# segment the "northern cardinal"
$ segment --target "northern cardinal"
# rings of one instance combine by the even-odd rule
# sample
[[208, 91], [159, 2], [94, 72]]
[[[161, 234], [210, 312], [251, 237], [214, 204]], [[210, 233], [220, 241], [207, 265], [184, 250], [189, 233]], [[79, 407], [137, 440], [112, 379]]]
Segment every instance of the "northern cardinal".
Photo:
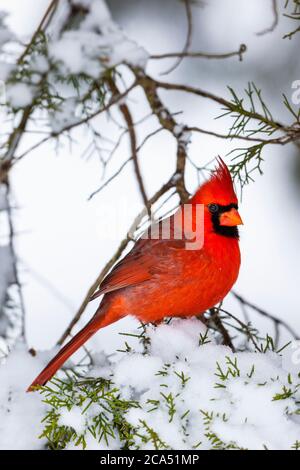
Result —
[[[85, 327], [70, 340], [50, 362], [29, 387], [28, 391], [33, 390], [35, 386], [45, 384], [75, 351], [100, 329], [128, 315], [133, 315], [142, 322], [158, 323], [165, 317], [188, 317], [201, 314], [222, 300], [232, 287], [237, 278], [240, 266], [240, 258], [238, 226], [243, 223], [238, 212], [238, 201], [234, 189], [230, 173], [225, 163], [219, 157], [218, 166], [207, 181], [203, 184], [188, 202], [188, 207], [193, 208], [187, 216], [183, 206], [169, 218], [157, 223], [156, 235], [151, 238], [141, 237], [130, 252], [116, 265], [103, 281], [92, 299], [105, 294], [95, 314]], [[187, 241], [189, 232], [204, 234], [203, 243], [190, 247]], [[196, 226], [196, 207], [202, 207], [202, 222]], [[162, 237], [163, 226], [169, 223], [170, 231], [168, 238]], [[182, 233], [189, 223], [189, 231]], [[184, 235], [178, 238], [178, 232]]]

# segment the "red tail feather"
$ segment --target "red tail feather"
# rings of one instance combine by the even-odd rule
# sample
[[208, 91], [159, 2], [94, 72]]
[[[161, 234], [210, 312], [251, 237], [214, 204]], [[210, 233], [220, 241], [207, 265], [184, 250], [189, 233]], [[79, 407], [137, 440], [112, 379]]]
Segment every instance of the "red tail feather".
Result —
[[53, 376], [56, 372], [67, 360], [74, 352], [80, 348], [90, 337], [94, 335], [99, 328], [101, 328], [101, 324], [99, 327], [99, 317], [93, 317], [93, 319], [78, 333], [65, 345], [36, 378], [28, 388], [27, 391], [33, 391], [36, 386], [41, 386], [46, 384]]

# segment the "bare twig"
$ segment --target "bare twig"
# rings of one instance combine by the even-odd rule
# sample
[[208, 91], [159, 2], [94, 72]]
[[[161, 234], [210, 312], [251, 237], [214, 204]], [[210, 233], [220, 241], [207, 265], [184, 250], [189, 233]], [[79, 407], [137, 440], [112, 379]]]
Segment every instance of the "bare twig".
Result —
[[183, 59], [185, 54], [187, 53], [190, 46], [191, 41], [192, 37], [192, 20], [191, 1], [189, 0], [184, 0], [186, 16], [187, 20], [187, 34], [185, 43], [183, 48], [182, 55], [177, 56], [177, 60], [173, 66], [166, 71], [160, 74], [162, 75], [166, 75], [170, 73], [176, 69], [179, 66]]
[[[88, 199], [89, 200], [91, 200], [94, 196], [98, 194], [113, 180], [119, 175], [128, 163], [132, 160], [132, 156], [130, 156], [118, 169], [114, 174], [110, 177], [97, 189], [91, 193]], [[160, 127], [146, 136], [141, 143], [137, 149], [137, 152], [139, 152], [149, 139], [163, 130], [165, 130], [161, 127]], [[149, 205], [149, 200], [148, 203]]]
[[175, 174], [177, 179], [176, 188], [182, 203], [186, 202], [189, 197], [189, 194], [185, 187], [184, 176], [185, 168], [187, 157], [187, 147], [189, 143], [185, 126], [176, 122], [175, 118], [161, 100], [158, 94], [156, 81], [145, 74], [143, 70], [135, 68], [133, 70], [136, 76], [137, 81], [142, 87], [144, 91], [151, 109], [163, 128], [170, 132], [176, 140], [177, 144], [177, 149], [176, 170]]
[[[12, 163], [16, 162], [20, 160], [30, 153], [38, 148], [42, 145], [54, 138], [56, 138], [60, 135], [68, 132], [81, 125], [86, 124], [93, 119], [103, 113], [109, 110], [113, 106], [124, 99], [138, 84], [134, 81], [124, 92], [117, 96], [112, 98], [108, 103], [93, 113], [87, 116], [83, 119], [75, 122], [64, 127], [58, 132], [53, 132], [49, 135], [38, 142], [29, 148], [17, 157], [15, 157]], [[1, 174], [1, 163], [0, 165], [0, 176]]]
[[279, 137], [275, 138], [266, 139], [257, 137], [245, 136], [238, 134], [223, 134], [193, 126], [194, 127], [187, 127], [187, 131], [200, 133], [227, 140], [233, 140], [237, 139], [252, 142], [258, 142], [266, 144], [283, 145], [287, 144], [300, 138], [300, 129], [295, 129], [292, 133], [292, 131], [289, 132], [290, 136], [283, 135]]
[[33, 108], [33, 104], [24, 109], [19, 125], [15, 128], [11, 134], [8, 139], [6, 152], [4, 156], [0, 161], [0, 183], [7, 181], [8, 176], [8, 172], [9, 172], [13, 164], [15, 157], [15, 153], [21, 141]]
[[262, 316], [271, 320], [276, 325], [280, 325], [288, 331], [294, 339], [299, 339], [300, 335], [295, 332], [290, 326], [287, 322], [278, 318], [261, 308], [252, 303], [247, 300], [242, 296], [233, 291], [232, 292], [233, 296], [243, 305], [250, 308], [255, 311]]
[[273, 20], [271, 26], [255, 34], [258, 36], [260, 36], [273, 32], [278, 24], [279, 18], [278, 9], [277, 0], [271, 0], [272, 4]]
[[[168, 90], [175, 90], [184, 92], [196, 95], [201, 97], [215, 102], [223, 106], [228, 110], [235, 111], [235, 105], [234, 103], [216, 95], [205, 90], [187, 85], [164, 82], [152, 79], [153, 80], [157, 88], [162, 88]], [[245, 111], [244, 115], [253, 119], [271, 125], [275, 127], [279, 130], [281, 129], [286, 131], [290, 129], [281, 123], [277, 121], [272, 121], [267, 117], [259, 113], [252, 111]]]
[[242, 60], [243, 56], [247, 49], [246, 44], [241, 44], [238, 50], [236, 51], [225, 53], [216, 53], [194, 52], [190, 52], [186, 51], [160, 54], [154, 54], [150, 55], [150, 59], [154, 60], [158, 60], [172, 58], [182, 58], [180, 59], [189, 58], [193, 58], [216, 59], [225, 59], [237, 56], [239, 57], [239, 60]]
[[23, 52], [16, 63], [21, 64], [31, 48], [39, 34], [44, 28], [49, 17], [55, 9], [57, 5], [59, 0], [52, 0], [49, 5], [37, 28], [33, 34], [30, 41]]
[[[128, 231], [125, 238], [121, 241], [118, 248], [114, 254], [101, 271], [93, 283], [88, 290], [86, 295], [76, 314], [59, 340], [57, 344], [59, 345], [63, 344], [63, 343], [70, 334], [73, 328], [77, 323], [80, 319], [88, 304], [90, 299], [112, 267], [118, 260], [121, 256], [128, 245], [132, 240], [132, 234], [136, 229], [138, 225], [145, 215], [144, 209], [140, 214], [138, 214]], [[148, 200], [151, 205], [155, 203], [163, 194], [170, 190], [174, 186], [174, 182], [172, 178], [167, 182]]]
[[208, 324], [209, 326], [209, 322], [212, 321], [215, 325], [218, 331], [219, 331], [223, 338], [223, 344], [230, 347], [234, 353], [235, 349], [231, 338], [229, 333], [225, 327], [219, 315], [219, 309], [217, 308], [213, 308], [209, 310], [211, 315]]
[[131, 160], [132, 162], [132, 157], [131, 155], [128, 159], [123, 162], [123, 163], [114, 174], [105, 181], [101, 186], [91, 193], [89, 197], [88, 196], [88, 200], [91, 200], [94, 196], [98, 194], [114, 180], [122, 171]]
[[[221, 307], [217, 309], [221, 312], [222, 312], [234, 320], [241, 327], [242, 331], [252, 343], [255, 349], [255, 350], [260, 351], [260, 348], [257, 342], [257, 338], [254, 336], [250, 327], [248, 323], [247, 325], [234, 315]], [[226, 324], [227, 323], [223, 321], [223, 323], [225, 323]], [[228, 325], [231, 326], [233, 325]]]
[[122, 254], [128, 244], [130, 240], [126, 236], [126, 238], [122, 240], [118, 248], [115, 253], [111, 258], [106, 264], [99, 274], [96, 279], [90, 287], [84, 299], [77, 312], [62, 335], [58, 341], [57, 345], [62, 345], [63, 343], [70, 334], [73, 328], [77, 323], [80, 319], [88, 304], [92, 296], [97, 289], [104, 278], [109, 271]]
[[[119, 103], [119, 108], [123, 116], [127, 126], [128, 132], [130, 139], [131, 157], [133, 162], [136, 178], [140, 191], [144, 204], [150, 216], [151, 213], [151, 208], [150, 208], [144, 184], [139, 165], [138, 158], [137, 141], [134, 123], [130, 110], [127, 104], [122, 101], [120, 105]], [[119, 96], [120, 92], [116, 84], [112, 78], [109, 78], [107, 81], [112, 92], [113, 96]]]

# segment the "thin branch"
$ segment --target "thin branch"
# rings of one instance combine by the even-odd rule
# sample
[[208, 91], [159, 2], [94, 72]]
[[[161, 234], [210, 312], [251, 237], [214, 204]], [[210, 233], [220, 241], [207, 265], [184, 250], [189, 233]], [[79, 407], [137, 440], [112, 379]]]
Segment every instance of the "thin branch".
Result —
[[278, 10], [277, 0], [271, 0], [272, 4], [273, 20], [271, 26], [255, 34], [258, 36], [260, 36], [273, 32], [277, 26], [279, 21], [279, 17]]
[[[42, 145], [47, 142], [54, 138], [58, 137], [62, 134], [66, 132], [70, 131], [79, 126], [83, 124], [87, 124], [91, 120], [103, 113], [107, 111], [114, 105], [121, 101], [138, 85], [135, 81], [132, 85], [117, 97], [113, 97], [108, 103], [101, 108], [90, 115], [81, 120], [68, 125], [61, 129], [60, 132], [53, 132], [48, 136], [42, 139], [38, 142], [32, 146], [20, 155], [13, 160], [19, 161], [34, 150], [35, 150]], [[0, 171], [1, 169], [1, 163], [0, 165]]]
[[[62, 335], [57, 344], [62, 345], [63, 343], [70, 334], [73, 328], [77, 323], [80, 319], [88, 304], [92, 296], [98, 288], [103, 280], [110, 270], [118, 260], [121, 256], [128, 245], [132, 240], [132, 234], [136, 229], [138, 225], [145, 216], [145, 209], [138, 214], [128, 231], [125, 238], [121, 241], [118, 248], [115, 253], [111, 258], [106, 264], [88, 290], [87, 293], [74, 317]], [[150, 205], [154, 204], [161, 196], [175, 186], [173, 178], [171, 178], [168, 182], [163, 185], [149, 200]]]
[[[96, 195], [100, 192], [113, 180], [119, 175], [128, 163], [132, 160], [132, 156], [130, 156], [109, 179], [102, 184], [99, 188], [91, 193], [88, 199], [89, 200], [90, 200]], [[137, 149], [137, 152], [139, 152], [149, 139], [163, 130], [165, 130], [161, 127], [160, 127], [149, 134], [145, 137]], [[149, 201], [147, 201], [148, 203], [149, 205]]]
[[29, 119], [33, 108], [33, 103], [31, 105], [25, 108], [22, 115], [19, 125], [15, 128], [11, 134], [8, 139], [7, 146], [7, 150], [4, 156], [0, 161], [0, 183], [7, 181], [7, 176], [13, 164], [14, 159], [15, 159], [14, 155], [18, 147], [23, 136]]
[[[235, 104], [225, 99], [207, 91], [201, 89], [186, 85], [164, 82], [152, 79], [151, 77], [147, 76], [147, 80], [148, 79], [152, 80], [155, 84], [157, 88], [162, 88], [168, 90], [175, 90], [193, 94], [200, 97], [208, 99], [217, 103], [223, 106], [231, 111], [235, 111]], [[279, 130], [287, 131], [289, 129], [281, 123], [277, 121], [272, 121], [265, 116], [253, 111], [248, 111], [246, 109], [244, 115], [258, 121], [275, 126]], [[142, 82], [142, 76], [140, 80]]]
[[243, 322], [238, 318], [234, 315], [221, 307], [218, 307], [218, 309], [221, 313], [222, 312], [231, 318], [239, 324], [242, 330], [242, 331], [248, 338], [252, 343], [255, 349], [255, 350], [260, 351], [260, 348], [258, 344], [257, 343], [256, 338], [253, 334], [249, 326]]
[[211, 315], [208, 321], [208, 325], [211, 320], [214, 323], [218, 331], [219, 331], [223, 338], [223, 344], [230, 347], [234, 353], [236, 351], [229, 333], [225, 327], [219, 315], [219, 309], [217, 308], [212, 308], [209, 310]]
[[287, 322], [278, 318], [247, 300], [239, 294], [235, 293], [237, 292], [232, 291], [232, 294], [242, 305], [247, 306], [262, 316], [267, 318], [273, 321], [275, 324], [280, 325], [286, 329], [295, 339], [299, 339], [300, 336], [293, 330]]
[[99, 188], [92, 192], [88, 198], [88, 200], [91, 200], [94, 196], [98, 194], [114, 180], [122, 171], [129, 162], [132, 161], [132, 157], [131, 155], [128, 159], [123, 162], [123, 163], [114, 174], [105, 181]]
[[[140, 191], [144, 204], [150, 216], [150, 208], [144, 184], [139, 164], [138, 158], [137, 141], [134, 123], [130, 109], [126, 103], [122, 102], [119, 106], [120, 111], [122, 114], [126, 123], [130, 140], [131, 153], [131, 157], [133, 162], [136, 178]], [[113, 96], [119, 96], [120, 92], [116, 84], [110, 77], [107, 81], [112, 92]]]
[[292, 141], [300, 138], [300, 130], [295, 130], [293, 135], [288, 136], [284, 135], [280, 137], [271, 139], [267, 139], [255, 137], [238, 135], [234, 134], [223, 134], [193, 126], [194, 127], [187, 127], [187, 131], [200, 133], [204, 134], [223, 139], [232, 140], [236, 139], [241, 140], [252, 142], [260, 142], [266, 144], [277, 144], [284, 145]]
[[40, 32], [43, 30], [46, 23], [53, 10], [55, 9], [57, 5], [59, 0], [52, 0], [49, 5], [37, 28], [32, 36], [30, 41], [27, 45], [25, 49], [19, 58], [17, 62], [17, 64], [21, 64], [31, 48]]
[[187, 34], [185, 43], [182, 52], [183, 56], [177, 56], [177, 60], [173, 66], [166, 71], [160, 74], [162, 75], [166, 75], [170, 73], [176, 69], [179, 66], [183, 59], [185, 54], [187, 53], [190, 46], [191, 41], [192, 37], [192, 17], [191, 4], [191, 0], [184, 0], [186, 16], [187, 20]]
[[110, 101], [105, 105], [101, 108], [93, 113], [87, 116], [83, 119], [70, 124], [64, 127], [61, 131], [57, 133], [53, 132], [50, 137], [58, 137], [58, 135], [64, 132], [67, 132], [79, 126], [88, 122], [92, 119], [96, 117], [100, 114], [106, 111], [116, 104], [123, 100], [137, 85], [137, 82], [135, 81], [123, 92], [120, 94], [112, 97]]
[[177, 123], [173, 116], [161, 100], [158, 94], [156, 81], [151, 78], [140, 69], [136, 68], [132, 68], [132, 69], [136, 76], [137, 81], [142, 87], [147, 98], [149, 105], [162, 127], [171, 133], [176, 140], [177, 144], [176, 172], [175, 173], [177, 179], [176, 188], [182, 203], [186, 202], [189, 198], [189, 194], [185, 187], [184, 176], [187, 157], [187, 148], [188, 144], [186, 128], [184, 125]]
[[122, 240], [116, 252], [106, 264], [99, 274], [94, 282], [90, 287], [83, 301], [74, 317], [60, 338], [57, 343], [58, 345], [62, 345], [66, 339], [70, 334], [73, 328], [77, 323], [80, 319], [88, 304], [92, 296], [97, 289], [104, 278], [122, 254], [128, 244], [130, 240], [126, 237], [126, 238]]
[[161, 54], [152, 54], [149, 58], [153, 60], [158, 60], [172, 58], [193, 58], [216, 59], [225, 59], [233, 57], [238, 55], [240, 62], [243, 58], [243, 54], [246, 52], [247, 48], [245, 44], [241, 44], [238, 50], [233, 52], [225, 53], [214, 53], [194, 52], [190, 52], [186, 51]]

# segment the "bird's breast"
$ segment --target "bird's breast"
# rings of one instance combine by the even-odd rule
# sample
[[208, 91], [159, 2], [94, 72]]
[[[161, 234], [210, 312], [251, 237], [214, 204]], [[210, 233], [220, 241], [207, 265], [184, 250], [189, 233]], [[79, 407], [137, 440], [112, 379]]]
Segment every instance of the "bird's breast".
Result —
[[200, 250], [174, 250], [171, 256], [166, 256], [161, 260], [151, 279], [146, 282], [128, 289], [125, 295], [128, 310], [134, 315], [144, 322], [155, 321], [168, 316], [190, 316], [200, 314], [212, 307], [222, 300], [230, 290], [237, 279], [240, 263], [240, 254], [237, 242], [212, 247]]

